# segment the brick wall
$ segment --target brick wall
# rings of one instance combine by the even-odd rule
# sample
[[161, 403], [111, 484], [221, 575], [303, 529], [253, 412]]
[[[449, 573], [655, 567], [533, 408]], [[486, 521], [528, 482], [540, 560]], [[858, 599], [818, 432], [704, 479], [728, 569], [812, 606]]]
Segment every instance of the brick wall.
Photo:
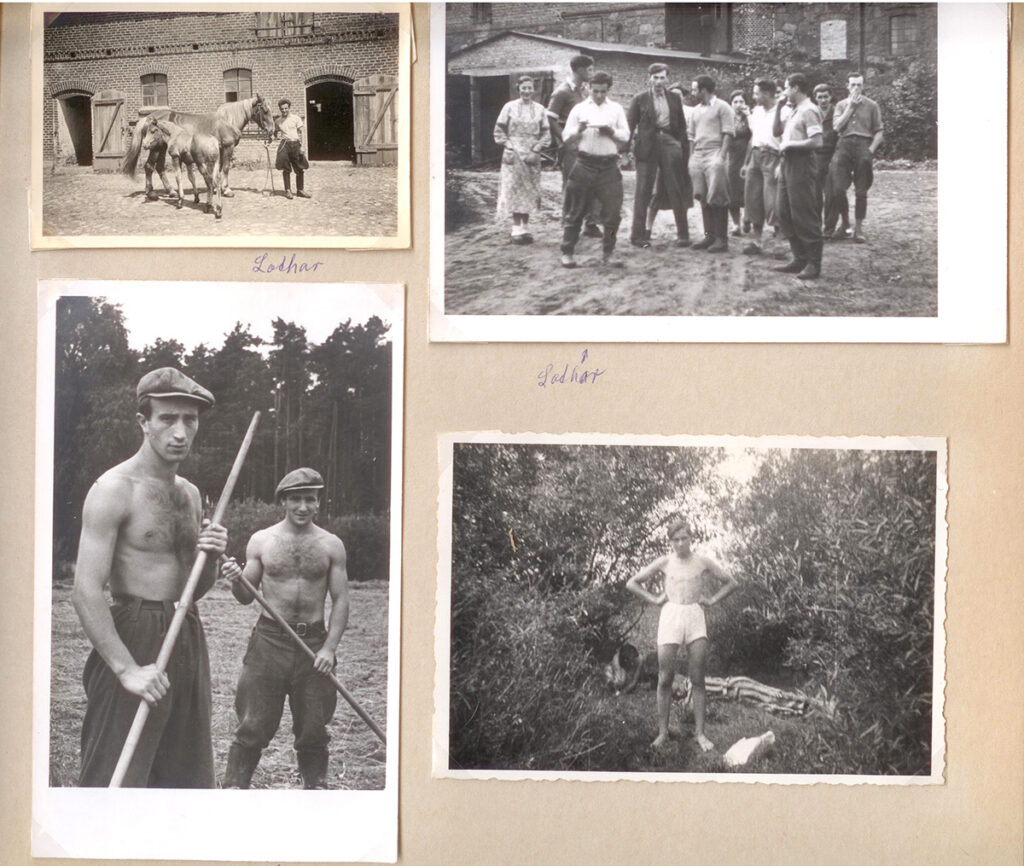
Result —
[[[846, 30], [846, 59], [831, 61], [839, 75], [861, 68], [861, 12], [863, 8], [864, 72], [866, 80], [881, 84], [907, 68], [912, 60], [920, 58], [935, 62], [937, 57], [937, 7], [933, 4], [838, 4], [737, 4], [733, 16], [733, 48], [737, 51], [752, 54], [767, 50], [798, 53], [813, 61], [820, 61], [822, 23], [830, 21], [844, 21]], [[916, 19], [918, 40], [914, 54], [893, 57], [890, 39], [891, 18], [908, 14]]]
[[[890, 21], [893, 16], [911, 14], [918, 19], [919, 45], [915, 56], [936, 59], [936, 4], [783, 3], [779, 4], [739, 3], [726, 5], [731, 16], [732, 53], [754, 54], [771, 50], [800, 53], [812, 61], [820, 58], [821, 23], [838, 19], [846, 22], [847, 60], [835, 63], [845, 71], [860, 65], [860, 32], [861, 8], [864, 12], [865, 74], [868, 78], [878, 75], [884, 80], [907, 66], [914, 57], [893, 57], [890, 48]], [[666, 15], [674, 4], [558, 3], [503, 3], [482, 4], [462, 3], [446, 5], [447, 51], [455, 51], [508, 29], [599, 42], [616, 42], [641, 46], [666, 44], [670, 40], [666, 30]], [[474, 19], [474, 6], [489, 8], [489, 20]]]
[[[335, 75], [352, 80], [375, 74], [398, 75], [398, 15], [315, 14], [315, 35], [269, 38], [255, 36], [255, 13], [69, 13], [70, 23], [48, 28], [44, 38], [44, 160], [52, 159], [56, 108], [54, 96], [72, 90], [91, 94], [112, 88], [126, 93], [126, 118], [134, 123], [142, 105], [141, 75], [156, 73], [167, 75], [168, 104], [183, 111], [210, 112], [225, 101], [223, 72], [232, 68], [251, 69], [253, 89], [276, 103], [282, 96], [291, 99], [298, 113], [304, 115], [305, 84], [320, 75]], [[242, 160], [263, 156], [263, 147], [255, 142], [244, 143], [237, 153]]]

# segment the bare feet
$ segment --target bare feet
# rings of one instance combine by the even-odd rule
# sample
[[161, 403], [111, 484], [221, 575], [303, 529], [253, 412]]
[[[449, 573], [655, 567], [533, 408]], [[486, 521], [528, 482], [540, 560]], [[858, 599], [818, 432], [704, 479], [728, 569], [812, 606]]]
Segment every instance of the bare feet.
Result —
[[666, 745], [668, 741], [668, 733], [662, 733], [652, 742], [651, 747], [655, 749], [659, 749]]
[[699, 734], [695, 737], [703, 752], [714, 750], [714, 744], [703, 734]]

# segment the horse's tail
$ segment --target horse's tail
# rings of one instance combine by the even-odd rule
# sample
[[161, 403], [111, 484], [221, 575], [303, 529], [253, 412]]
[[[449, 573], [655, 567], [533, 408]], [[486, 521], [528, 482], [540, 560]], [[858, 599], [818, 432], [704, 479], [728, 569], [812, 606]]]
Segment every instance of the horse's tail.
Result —
[[130, 145], [122, 163], [121, 169], [123, 174], [129, 177], [134, 177], [136, 171], [138, 159], [142, 148], [142, 144], [145, 123], [141, 119], [136, 124], [132, 137]]

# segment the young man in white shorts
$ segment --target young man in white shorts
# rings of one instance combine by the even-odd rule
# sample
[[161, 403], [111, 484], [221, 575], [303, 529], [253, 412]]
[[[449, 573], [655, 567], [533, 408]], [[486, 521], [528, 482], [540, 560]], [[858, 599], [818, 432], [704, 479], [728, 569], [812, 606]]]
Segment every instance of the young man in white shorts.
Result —
[[[706, 698], [705, 689], [705, 665], [708, 644], [704, 608], [718, 603], [739, 586], [739, 582], [708, 557], [693, 552], [691, 548], [692, 535], [687, 524], [680, 519], [670, 525], [668, 533], [672, 551], [649, 564], [627, 582], [627, 589], [652, 604], [661, 605], [657, 642], [658, 646], [658, 669], [657, 706], [658, 736], [651, 745], [657, 749], [668, 741], [670, 708], [679, 647], [687, 647], [689, 677], [692, 685], [696, 740], [703, 751], [710, 751], [715, 746], [704, 734]], [[664, 590], [656, 595], [644, 588], [642, 584], [660, 573], [664, 575]], [[705, 575], [709, 575], [724, 583], [714, 595], [707, 596], [704, 591]]]

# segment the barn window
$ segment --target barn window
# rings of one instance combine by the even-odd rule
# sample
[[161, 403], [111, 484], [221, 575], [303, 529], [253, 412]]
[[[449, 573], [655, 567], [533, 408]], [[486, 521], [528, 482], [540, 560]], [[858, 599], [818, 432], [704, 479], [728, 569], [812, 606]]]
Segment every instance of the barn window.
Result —
[[225, 102], [235, 102], [250, 98], [252, 94], [252, 72], [247, 69], [237, 68], [224, 71]]
[[314, 33], [313, 13], [305, 12], [257, 12], [256, 17], [256, 32], [259, 37], [276, 37], [309, 34]]
[[492, 20], [492, 3], [471, 3], [471, 19], [473, 23], [482, 24], [490, 24]]
[[153, 73], [141, 76], [142, 100], [142, 106], [168, 106], [168, 80], [166, 74]]
[[918, 22], [915, 14], [901, 14], [890, 17], [890, 38], [891, 56], [903, 56], [917, 53], [918, 43]]

